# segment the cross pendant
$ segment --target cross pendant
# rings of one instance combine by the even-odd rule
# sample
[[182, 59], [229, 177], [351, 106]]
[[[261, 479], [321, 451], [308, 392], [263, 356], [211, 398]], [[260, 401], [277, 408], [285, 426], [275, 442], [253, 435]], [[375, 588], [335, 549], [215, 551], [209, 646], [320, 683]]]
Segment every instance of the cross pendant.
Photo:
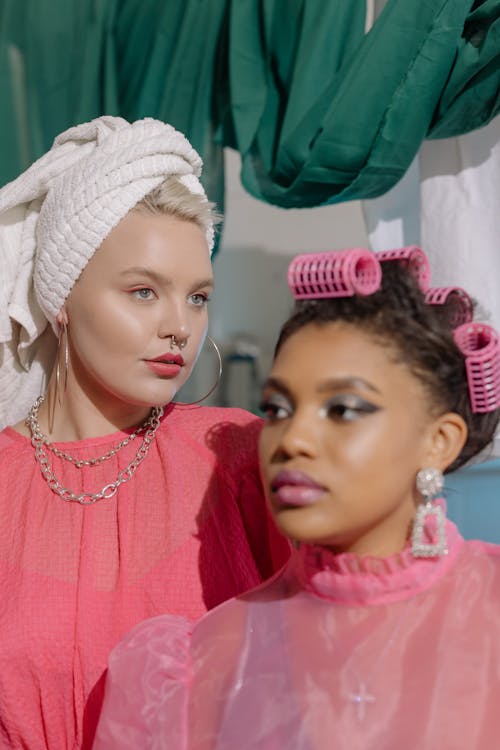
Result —
[[375, 697], [368, 692], [365, 684], [361, 682], [356, 693], [349, 693], [349, 699], [354, 703], [357, 715], [359, 721], [363, 721], [365, 719], [366, 711], [366, 704], [375, 702]]

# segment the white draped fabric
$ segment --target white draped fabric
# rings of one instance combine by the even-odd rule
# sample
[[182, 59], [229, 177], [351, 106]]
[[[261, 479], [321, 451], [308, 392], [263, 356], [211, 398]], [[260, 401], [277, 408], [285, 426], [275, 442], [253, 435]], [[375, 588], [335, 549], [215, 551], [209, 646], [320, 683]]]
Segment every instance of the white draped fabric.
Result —
[[[363, 210], [371, 247], [374, 251], [414, 244], [423, 248], [431, 262], [433, 285], [462, 285], [479, 303], [475, 318], [487, 320], [500, 331], [500, 115], [486, 127], [452, 139], [426, 141], [404, 178], [390, 191], [383, 196], [363, 203]], [[500, 439], [497, 438], [494, 455], [500, 456]]]

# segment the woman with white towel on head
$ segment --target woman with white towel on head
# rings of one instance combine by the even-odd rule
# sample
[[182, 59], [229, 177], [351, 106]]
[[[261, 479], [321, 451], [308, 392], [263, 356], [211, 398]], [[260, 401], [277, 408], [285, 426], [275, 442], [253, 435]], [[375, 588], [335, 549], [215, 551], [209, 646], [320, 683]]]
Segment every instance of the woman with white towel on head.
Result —
[[258, 583], [285, 562], [289, 548], [269, 522], [258, 475], [256, 449], [260, 420], [244, 411], [177, 404], [172, 399], [190, 375], [207, 334], [207, 304], [213, 284], [210, 254], [213, 244], [214, 213], [200, 182], [201, 160], [186, 138], [169, 125], [150, 119], [130, 123], [118, 117], [102, 117], [63, 132], [44, 156], [0, 192], [0, 515], [2, 533], [0, 541], [0, 748], [35, 750], [91, 747], [99, 713], [106, 665], [110, 651], [130, 628], [145, 618], [168, 612], [196, 619], [208, 609]]

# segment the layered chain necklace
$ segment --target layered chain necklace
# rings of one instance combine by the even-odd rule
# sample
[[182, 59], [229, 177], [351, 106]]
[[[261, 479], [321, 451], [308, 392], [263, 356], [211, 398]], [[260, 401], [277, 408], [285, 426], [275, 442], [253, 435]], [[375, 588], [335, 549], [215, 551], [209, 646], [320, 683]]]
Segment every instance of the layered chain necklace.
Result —
[[[83, 505], [91, 505], [102, 499], [108, 499], [114, 496], [120, 485], [132, 479], [138, 467], [147, 456], [151, 444], [160, 425], [160, 420], [163, 414], [163, 407], [154, 407], [146, 420], [128, 436], [115, 445], [106, 454], [90, 459], [77, 459], [53, 445], [41, 430], [38, 420], [39, 409], [44, 400], [44, 396], [40, 396], [31, 408], [25, 422], [31, 432], [31, 442], [35, 450], [35, 457], [40, 467], [41, 472], [51, 490], [65, 501], [70, 502], [77, 502]], [[144, 433], [142, 442], [135, 455], [126, 467], [119, 472], [114, 482], [106, 484], [100, 491], [93, 493], [88, 491], [78, 494], [63, 486], [56, 477], [51, 467], [47, 451], [51, 452], [57, 457], [69, 462], [77, 468], [98, 466], [111, 458], [128, 445], [141, 433]]]

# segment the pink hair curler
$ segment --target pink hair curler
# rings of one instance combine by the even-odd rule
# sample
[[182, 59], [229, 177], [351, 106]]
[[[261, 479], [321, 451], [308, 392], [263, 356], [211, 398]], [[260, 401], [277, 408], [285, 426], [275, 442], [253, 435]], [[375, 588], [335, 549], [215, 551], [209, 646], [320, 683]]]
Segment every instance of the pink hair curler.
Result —
[[426, 303], [432, 305], [442, 305], [447, 317], [449, 323], [452, 328], [456, 328], [461, 325], [471, 322], [473, 318], [473, 303], [466, 291], [459, 287], [438, 287], [429, 289], [426, 293], [425, 298]]
[[424, 294], [429, 289], [431, 274], [429, 262], [426, 255], [418, 246], [413, 245], [407, 247], [396, 249], [381, 251], [375, 254], [380, 263], [388, 261], [399, 260], [408, 261], [408, 269], [417, 280], [421, 290]]
[[498, 333], [489, 325], [481, 323], [467, 323], [462, 325], [454, 331], [454, 338], [457, 345], [464, 355], [472, 409], [473, 413], [484, 413], [494, 411], [500, 407], [500, 349]]
[[356, 294], [363, 296], [370, 295], [379, 289], [382, 276], [380, 265], [374, 253], [362, 248], [355, 248], [347, 250], [298, 255], [291, 262], [288, 269], [288, 283], [295, 299], [317, 299], [352, 296]]

